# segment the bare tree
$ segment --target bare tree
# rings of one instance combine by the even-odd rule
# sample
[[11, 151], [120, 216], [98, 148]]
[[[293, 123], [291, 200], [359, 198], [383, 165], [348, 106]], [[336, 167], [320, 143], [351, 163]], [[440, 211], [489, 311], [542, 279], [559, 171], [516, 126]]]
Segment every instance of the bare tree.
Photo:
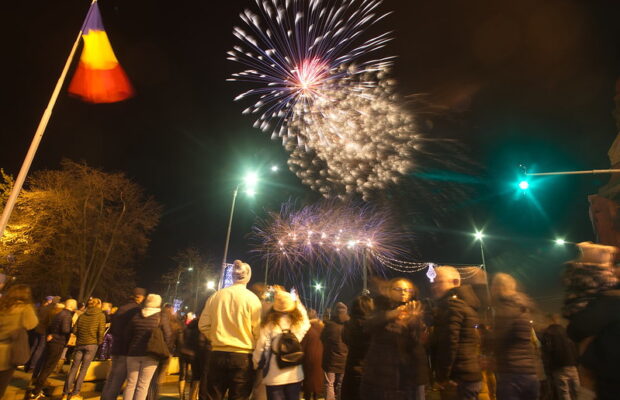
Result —
[[[110, 173], [68, 160], [63, 160], [60, 170], [46, 170], [37, 172], [30, 178], [28, 188], [21, 195], [0, 249], [0, 255], [12, 255], [14, 262], [12, 267], [19, 280], [32, 285], [39, 292], [66, 295], [73, 293], [81, 301], [95, 294], [107, 298], [123, 295], [133, 284], [133, 266], [148, 247], [149, 236], [159, 221], [161, 208], [152, 198], [145, 196], [141, 188], [121, 173]], [[9, 185], [0, 186], [5, 195]]]

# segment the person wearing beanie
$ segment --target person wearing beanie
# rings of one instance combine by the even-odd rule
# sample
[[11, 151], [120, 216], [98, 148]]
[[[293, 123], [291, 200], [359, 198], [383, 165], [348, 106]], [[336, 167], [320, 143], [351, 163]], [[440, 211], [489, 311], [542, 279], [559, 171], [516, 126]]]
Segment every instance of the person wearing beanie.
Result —
[[268, 366], [266, 375], [264, 371], [263, 383], [266, 385], [267, 400], [296, 400], [300, 399], [301, 384], [304, 379], [303, 366], [299, 365], [282, 368], [278, 366], [274, 351], [278, 346], [283, 330], [290, 330], [297, 338], [301, 342], [310, 327], [310, 323], [304, 306], [288, 292], [279, 290], [274, 293], [274, 302], [263, 320], [258, 341], [252, 357], [254, 368], [257, 369], [264, 352], [271, 355], [267, 359]]
[[127, 355], [127, 384], [123, 394], [123, 400], [145, 400], [148, 394], [149, 386], [159, 364], [159, 360], [155, 358], [147, 353], [147, 348], [149, 340], [154, 329], [161, 328], [164, 339], [168, 345], [172, 338], [171, 328], [168, 320], [161, 311], [162, 300], [160, 296], [156, 294], [149, 294], [145, 299], [143, 308], [133, 316], [126, 327], [128, 344]]
[[76, 343], [73, 355], [73, 360], [64, 387], [62, 400], [77, 400], [82, 398], [79, 395], [83, 382], [91, 362], [94, 358], [97, 351], [98, 347], [103, 341], [105, 330], [105, 316], [101, 308], [102, 304], [101, 300], [97, 298], [91, 298], [88, 301], [86, 310], [79, 316], [73, 328], [73, 332], [76, 336]]
[[58, 362], [61, 358], [65, 347], [69, 339], [72, 329], [72, 322], [73, 314], [77, 307], [77, 301], [74, 299], [69, 299], [64, 302], [64, 307], [56, 307], [61, 310], [54, 316], [47, 330], [47, 342], [44, 353], [44, 361], [41, 369], [38, 375], [33, 380], [34, 389], [26, 395], [28, 399], [38, 399], [44, 397], [42, 390], [46, 381], [56, 367]]
[[118, 308], [116, 312], [111, 316], [109, 333], [112, 337], [112, 343], [110, 351], [111, 357], [111, 364], [101, 396], [101, 400], [116, 400], [127, 377], [127, 362], [128, 340], [126, 336], [126, 328], [129, 322], [140, 309], [140, 305], [144, 301], [146, 294], [146, 290], [142, 288], [135, 288], [128, 303]]
[[348, 312], [348, 308], [342, 301], [335, 304], [330, 320], [325, 322], [325, 326], [321, 334], [321, 340], [323, 344], [323, 356], [322, 365], [324, 373], [325, 395], [325, 400], [340, 400], [341, 396], [341, 390], [348, 351], [347, 345], [343, 341], [342, 336], [344, 324], [349, 319]]
[[248, 399], [252, 392], [254, 377], [254, 371], [252, 367], [252, 356], [260, 330], [260, 326], [262, 306], [258, 297], [246, 287], [251, 277], [251, 266], [237, 259], [233, 264], [233, 285], [219, 290], [210, 297], [203, 310], [199, 322], [199, 329], [212, 344], [212, 352], [208, 364], [209, 378], [207, 382], [207, 399], [212, 400], [222, 400], [228, 390], [228, 397], [232, 399]]

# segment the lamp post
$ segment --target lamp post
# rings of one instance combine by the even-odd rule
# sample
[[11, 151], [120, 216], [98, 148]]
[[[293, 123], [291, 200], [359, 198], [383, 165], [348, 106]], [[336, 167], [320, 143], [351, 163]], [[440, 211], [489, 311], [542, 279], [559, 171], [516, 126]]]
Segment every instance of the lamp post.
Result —
[[482, 231], [476, 230], [474, 234], [475, 240], [479, 242], [481, 255], [482, 264], [482, 268], [485, 274], [486, 290], [489, 303], [488, 308], [493, 313], [492, 309], [490, 305], [491, 299], [489, 284], [489, 279], [484, 250], [483, 242], [484, 234]]
[[250, 173], [245, 176], [244, 181], [236, 186], [233, 195], [226, 237], [224, 251], [221, 268], [220, 278], [218, 284], [218, 290], [222, 288], [226, 266], [227, 256], [232, 226], [232, 222], [234, 213], [235, 205], [239, 189], [242, 185], [246, 185], [246, 193], [252, 197], [255, 193], [255, 187], [258, 181], [258, 175], [255, 173]]
[[[177, 295], [178, 291], [178, 287], [180, 283], [180, 279], [181, 275], [185, 269], [180, 269], [178, 273], [175, 286], [175, 290], [174, 295], [172, 301], [176, 300]], [[193, 266], [192, 268], [191, 266], [187, 268], [187, 271], [193, 271]]]
[[319, 292], [320, 290], [321, 294], [321, 300], [319, 306], [319, 310], [321, 311], [321, 315], [323, 318], [324, 310], [324, 290], [323, 285], [319, 282], [318, 282], [314, 284], [315, 291]]

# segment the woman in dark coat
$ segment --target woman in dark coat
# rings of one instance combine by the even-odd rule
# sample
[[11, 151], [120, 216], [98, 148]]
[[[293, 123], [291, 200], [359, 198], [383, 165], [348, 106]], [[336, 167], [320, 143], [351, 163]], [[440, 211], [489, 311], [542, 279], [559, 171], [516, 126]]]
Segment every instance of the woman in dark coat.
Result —
[[428, 382], [428, 364], [423, 340], [425, 328], [422, 319], [422, 312], [420, 302], [412, 300], [416, 293], [416, 288], [409, 280], [402, 278], [395, 278], [389, 282], [386, 295], [375, 300], [375, 311], [366, 324], [367, 331], [371, 336], [370, 344], [364, 362], [360, 392], [362, 400], [395, 400], [405, 399], [424, 400], [424, 387]]
[[353, 302], [351, 306], [351, 319], [344, 324], [343, 333], [343, 340], [348, 347], [348, 354], [345, 369], [345, 373], [342, 386], [342, 400], [360, 400], [360, 390], [363, 368], [363, 362], [370, 344], [370, 334], [365, 329], [365, 323], [372, 313], [374, 308], [374, 303], [371, 297], [363, 295], [357, 297]]
[[533, 333], [530, 314], [533, 307], [532, 303], [524, 294], [517, 291], [517, 285], [515, 279], [508, 274], [498, 273], [493, 279], [491, 287], [491, 293], [495, 314], [494, 341], [495, 367], [497, 382], [497, 400], [512, 399], [532, 400], [538, 398], [540, 389], [537, 373], [537, 357], [532, 340]]
[[340, 400], [342, 381], [344, 377], [344, 372], [348, 350], [346, 344], [343, 342], [342, 335], [344, 324], [349, 318], [348, 313], [348, 308], [344, 303], [338, 302], [334, 307], [334, 312], [330, 319], [325, 323], [325, 327], [321, 335], [321, 340], [323, 344], [323, 357], [322, 364], [325, 377], [325, 400]]
[[301, 342], [302, 349], [304, 353], [303, 368], [304, 373], [303, 390], [305, 400], [318, 400], [323, 391], [323, 383], [324, 377], [322, 367], [323, 350], [323, 345], [320, 338], [323, 330], [323, 322], [318, 317], [316, 310], [310, 309], [308, 315], [310, 322], [310, 328]]

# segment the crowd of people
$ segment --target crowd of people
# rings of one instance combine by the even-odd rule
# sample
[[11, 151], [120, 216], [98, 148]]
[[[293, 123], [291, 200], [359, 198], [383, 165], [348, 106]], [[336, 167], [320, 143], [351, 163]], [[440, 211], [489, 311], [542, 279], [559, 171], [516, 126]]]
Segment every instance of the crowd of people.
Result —
[[0, 399], [15, 371], [19, 332], [29, 332], [30, 354], [23, 370], [33, 373], [27, 399], [42, 399], [48, 377], [67, 360], [71, 361], [63, 390], [63, 400], [81, 399], [80, 390], [92, 360], [112, 360], [100, 398], [104, 400], [134, 400], [157, 399], [159, 386], [165, 377], [171, 356], [179, 357], [179, 395], [182, 400], [256, 399], [281, 400], [317, 399], [336, 400], [425, 400], [431, 392], [445, 400], [615, 399], [620, 391], [616, 370], [620, 355], [620, 292], [614, 263], [583, 258], [570, 264], [566, 274], [567, 296], [563, 319], [555, 313], [543, 321], [533, 301], [521, 291], [514, 277], [500, 272], [493, 277], [484, 296], [462, 281], [459, 271], [451, 266], [437, 267], [427, 300], [411, 281], [401, 276], [382, 283], [370, 294], [359, 295], [348, 306], [338, 301], [321, 319], [315, 310], [306, 309], [295, 293], [280, 286], [255, 285], [248, 289], [252, 268], [246, 263], [236, 260], [232, 269], [233, 284], [212, 294], [195, 314], [180, 316], [156, 294], [147, 294], [144, 289], [135, 288], [129, 302], [117, 308], [94, 297], [84, 304], [49, 296], [36, 311], [27, 285], [12, 284], [0, 298]]

